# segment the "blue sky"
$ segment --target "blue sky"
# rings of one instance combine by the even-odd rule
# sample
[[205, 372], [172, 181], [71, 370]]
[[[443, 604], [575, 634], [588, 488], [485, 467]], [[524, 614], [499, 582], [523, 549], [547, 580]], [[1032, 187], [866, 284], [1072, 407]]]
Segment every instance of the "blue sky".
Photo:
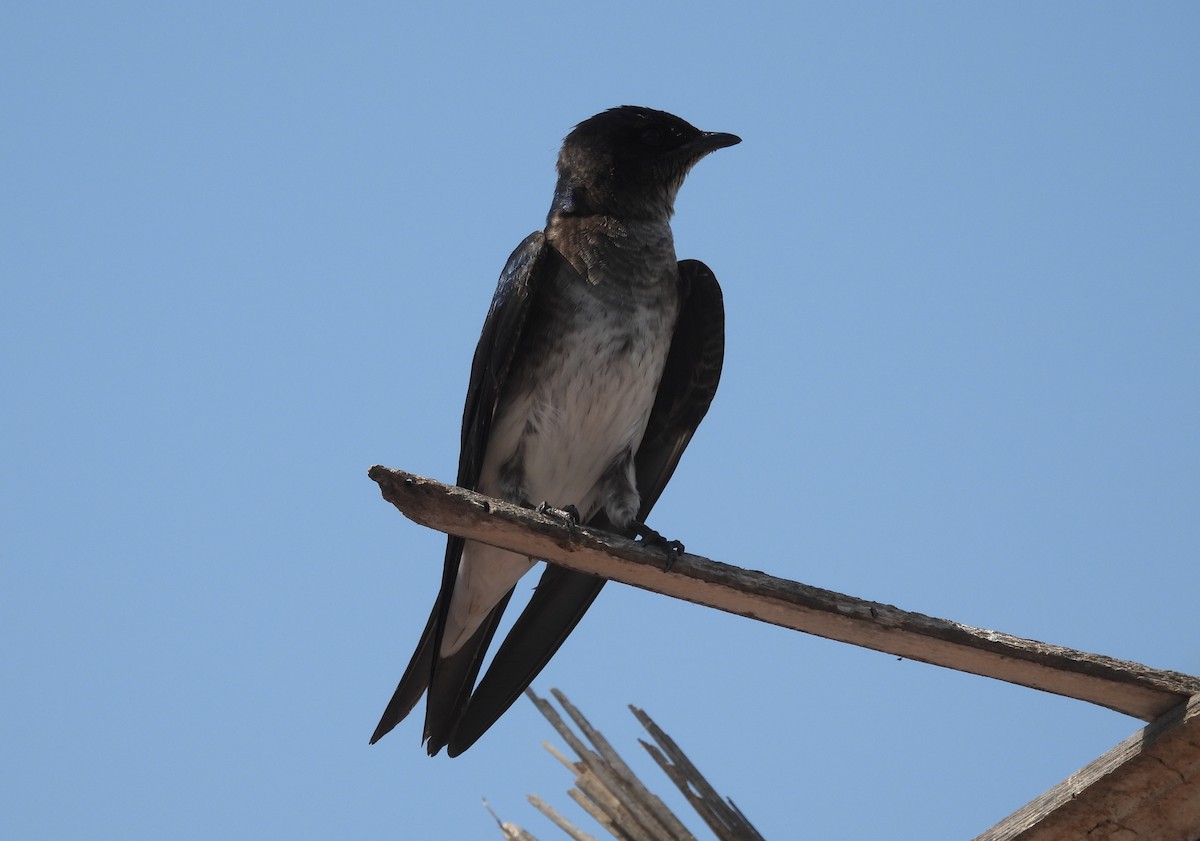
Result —
[[[370, 749], [366, 742], [423, 626], [440, 574], [442, 538], [402, 519], [365, 476], [373, 462], [452, 480], [467, 367], [497, 275], [511, 249], [545, 219], [558, 141], [577, 121], [618, 103], [656, 106], [745, 141], [700, 163], [678, 198], [677, 252], [709, 263], [725, 287], [729, 345], [721, 391], [651, 523], [703, 555], [932, 615], [1168, 668], [1200, 674], [1195, 619], [1200, 547], [1200, 8], [1193, 4], [681, 4], [433, 6], [217, 4], [10, 4], [0, 20], [3, 414], [0, 598], [5, 783], [0, 788], [0, 834], [13, 838], [499, 838], [479, 799], [546, 840], [559, 836], [523, 799], [536, 792], [571, 814], [565, 773], [539, 746], [552, 730], [522, 701], [471, 751], [455, 761], [424, 756], [416, 718]], [[770, 838], [970, 838], [1135, 731], [1138, 721], [1085, 704], [821, 640], [611, 585], [535, 687], [561, 687], [662, 792], [669, 784], [637, 751], [629, 702], [645, 708]]]

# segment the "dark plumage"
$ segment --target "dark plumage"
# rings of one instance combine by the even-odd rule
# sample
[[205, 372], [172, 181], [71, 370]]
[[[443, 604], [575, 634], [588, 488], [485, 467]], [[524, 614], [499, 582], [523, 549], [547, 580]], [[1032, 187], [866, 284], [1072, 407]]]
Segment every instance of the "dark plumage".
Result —
[[[474, 357], [464, 412], [458, 484], [525, 505], [575, 506], [587, 523], [631, 535], [643, 524], [715, 394], [723, 356], [723, 304], [717, 278], [698, 260], [676, 261], [669, 223], [677, 191], [691, 167], [711, 151], [740, 142], [734, 135], [701, 132], [676, 116], [624, 105], [581, 122], [564, 140], [558, 163], [558, 180], [545, 231], [532, 234], [514, 251], [502, 273]], [[526, 688], [574, 628], [605, 581], [548, 564], [533, 595], [477, 687], [475, 682], [495, 629], [517, 581], [535, 561], [501, 550], [450, 536], [440, 592], [418, 646], [370, 742], [377, 741], [403, 719], [428, 690], [424, 737], [431, 756], [447, 745], [452, 757], [471, 746]]]

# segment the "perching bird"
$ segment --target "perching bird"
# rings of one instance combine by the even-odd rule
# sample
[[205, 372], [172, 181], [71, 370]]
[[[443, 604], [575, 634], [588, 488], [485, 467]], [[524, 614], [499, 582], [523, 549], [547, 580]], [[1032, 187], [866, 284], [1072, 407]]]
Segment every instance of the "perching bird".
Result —
[[[458, 485], [515, 503], [575, 510], [585, 523], [628, 535], [658, 536], [644, 524], [715, 394], [724, 355], [724, 317], [721, 290], [713, 273], [699, 260], [676, 260], [670, 223], [676, 194], [691, 167], [710, 152], [741, 142], [734, 134], [702, 132], [670, 113], [623, 105], [581, 122], [565, 139], [557, 163], [558, 180], [545, 231], [531, 234], [512, 254], [501, 275], [473, 360], [463, 419]], [[441, 588], [421, 640], [370, 741], [374, 743], [401, 722], [428, 689], [424, 739], [430, 756], [446, 745], [452, 757], [468, 749], [524, 691], [573, 629], [603, 586], [605, 580], [548, 564], [535, 591], [477, 687], [475, 681], [494, 632], [516, 584], [536, 560], [454, 536], [448, 538]]]

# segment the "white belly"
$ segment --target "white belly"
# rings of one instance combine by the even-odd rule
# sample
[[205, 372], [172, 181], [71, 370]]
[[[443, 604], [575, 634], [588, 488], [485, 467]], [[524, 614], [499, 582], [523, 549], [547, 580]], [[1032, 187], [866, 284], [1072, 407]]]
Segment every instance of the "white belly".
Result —
[[[482, 468], [478, 490], [489, 495], [508, 498], [504, 473], [517, 463], [523, 479], [523, 498], [508, 501], [533, 504], [545, 502], [559, 508], [574, 505], [586, 521], [601, 506], [601, 480], [624, 451], [636, 454], [654, 402], [669, 343], [646, 329], [633, 331], [634, 338], [618, 352], [597, 355], [595, 343], [586, 333], [556, 349], [558, 358], [545, 366], [556, 375], [539, 379], [531, 391], [517, 396], [495, 419]], [[498, 602], [535, 563], [526, 557], [474, 542], [466, 542], [440, 651], [444, 657], [458, 650]], [[626, 482], [633, 487], [632, 468]]]

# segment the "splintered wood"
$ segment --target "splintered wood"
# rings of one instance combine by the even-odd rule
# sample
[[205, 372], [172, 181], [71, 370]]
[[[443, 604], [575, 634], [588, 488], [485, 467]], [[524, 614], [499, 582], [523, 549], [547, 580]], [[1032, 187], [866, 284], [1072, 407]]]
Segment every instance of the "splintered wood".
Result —
[[[577, 735], [548, 701], [527, 690], [528, 696], [579, 758], [573, 762], [550, 744], [543, 746], [575, 776], [575, 786], [568, 794], [610, 834], [621, 841], [698, 841], [676, 815], [644, 785], [601, 733], [593, 727], [559, 690], [553, 689], [551, 693], [583, 736]], [[631, 706], [631, 710], [656, 744], [638, 740], [676, 786], [719, 841], [765, 841], [735, 805], [721, 797], [675, 743], [641, 710]], [[539, 797], [531, 795], [529, 801], [574, 841], [597, 841], [594, 837], [571, 823]], [[511, 824], [502, 824], [522, 833], [521, 839], [532, 839], [528, 832]]]

